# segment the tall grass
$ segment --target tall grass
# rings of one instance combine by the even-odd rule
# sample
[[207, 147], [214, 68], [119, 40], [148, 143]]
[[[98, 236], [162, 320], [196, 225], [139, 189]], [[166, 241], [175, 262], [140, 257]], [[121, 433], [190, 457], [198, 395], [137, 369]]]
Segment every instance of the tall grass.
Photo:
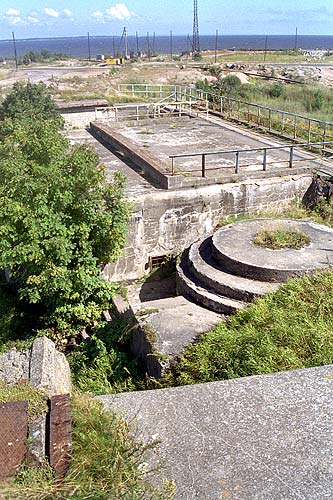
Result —
[[82, 396], [73, 398], [73, 461], [70, 470], [63, 483], [55, 483], [52, 469], [46, 465], [42, 470], [29, 467], [23, 468], [12, 485], [0, 485], [0, 497], [9, 500], [103, 500], [172, 500], [175, 489], [173, 482], [163, 481], [160, 487], [153, 487], [150, 482], [152, 471], [147, 471], [145, 464], [146, 460], [145, 455], [148, 447], [134, 441], [130, 434], [130, 427], [122, 418], [115, 416], [112, 412], [106, 413], [99, 403]]
[[313, 276], [290, 280], [277, 291], [257, 300], [253, 305], [231, 317], [227, 322], [219, 324], [215, 329], [203, 336], [200, 342], [187, 348], [173, 372], [165, 378], [166, 385], [179, 385], [220, 380], [252, 375], [265, 374], [281, 371], [329, 364], [333, 363], [333, 269], [323, 272], [319, 272]]

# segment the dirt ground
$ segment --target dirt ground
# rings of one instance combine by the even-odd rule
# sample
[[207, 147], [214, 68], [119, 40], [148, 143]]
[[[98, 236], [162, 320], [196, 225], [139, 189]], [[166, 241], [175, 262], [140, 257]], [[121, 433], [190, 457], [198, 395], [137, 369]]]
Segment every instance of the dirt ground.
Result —
[[[117, 84], [122, 83], [150, 83], [171, 84], [176, 83], [193, 84], [197, 81], [207, 78], [208, 82], [213, 82], [217, 79], [207, 72], [207, 67], [214, 62], [209, 52], [202, 61], [194, 62], [189, 59], [185, 59], [181, 61], [145, 62], [139, 62], [129, 63], [122, 67], [101, 66], [96, 64], [83, 66], [82, 61], [74, 60], [59, 61], [57, 65], [20, 67], [16, 72], [13, 68], [0, 68], [0, 94], [5, 95], [16, 81], [22, 81], [43, 82], [51, 87], [55, 97], [67, 99], [74, 99], [76, 94], [80, 94], [80, 98], [97, 98], [112, 94], [117, 94]], [[222, 75], [236, 74], [243, 83], [247, 83], [256, 74], [260, 77], [270, 77], [298, 79], [312, 83], [333, 87], [333, 63], [309, 62], [302, 63], [298, 62], [286, 63], [272, 62], [264, 63], [242, 62], [241, 58], [249, 58], [249, 54], [243, 55], [239, 54], [240, 62], [229, 62], [225, 59], [217, 65], [223, 70]], [[236, 55], [232, 54], [235, 60]]]

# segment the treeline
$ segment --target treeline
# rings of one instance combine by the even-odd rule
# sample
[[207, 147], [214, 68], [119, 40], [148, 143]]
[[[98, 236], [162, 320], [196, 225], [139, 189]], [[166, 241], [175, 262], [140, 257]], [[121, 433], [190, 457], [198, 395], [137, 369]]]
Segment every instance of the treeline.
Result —
[[18, 65], [29, 65], [30, 63], [41, 62], [48, 62], [68, 58], [68, 56], [62, 53], [52, 52], [45, 49], [40, 50], [42, 51], [31, 51], [31, 50], [26, 52], [23, 57], [18, 58]]

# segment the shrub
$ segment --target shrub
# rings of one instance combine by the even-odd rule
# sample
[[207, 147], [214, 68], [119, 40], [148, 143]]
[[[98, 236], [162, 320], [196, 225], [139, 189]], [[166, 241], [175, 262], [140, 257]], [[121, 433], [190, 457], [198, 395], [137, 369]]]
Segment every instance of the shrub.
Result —
[[264, 229], [258, 232], [253, 242], [257, 245], [266, 248], [274, 250], [283, 249], [300, 249], [309, 244], [311, 239], [304, 233], [300, 231], [296, 230], [287, 230], [282, 227], [277, 229], [273, 230]]
[[324, 102], [324, 95], [321, 89], [316, 89], [307, 93], [305, 101], [306, 110], [309, 112], [313, 111], [317, 111], [321, 109], [322, 109]]
[[270, 86], [269, 91], [268, 89], [269, 96], [274, 98], [278, 98], [285, 94], [285, 89], [282, 83], [277, 82]]
[[231, 95], [235, 95], [238, 93], [242, 86], [241, 81], [236, 75], [229, 75], [219, 81], [219, 86], [221, 94]]

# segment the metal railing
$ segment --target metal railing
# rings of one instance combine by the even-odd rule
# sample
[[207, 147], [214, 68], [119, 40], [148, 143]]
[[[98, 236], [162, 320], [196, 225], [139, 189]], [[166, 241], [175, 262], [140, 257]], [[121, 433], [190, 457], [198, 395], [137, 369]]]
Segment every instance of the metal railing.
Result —
[[[139, 120], [148, 117], [161, 117], [173, 115], [181, 116], [185, 113], [191, 112], [194, 107], [199, 107], [197, 101], [181, 101], [177, 102], [173, 101], [166, 102], [164, 99], [158, 102], [152, 103], [119, 104], [111, 106], [99, 107], [95, 107], [95, 121], [117, 121], [131, 119]], [[206, 106], [205, 110], [208, 114], [208, 107]]]
[[210, 110], [219, 114], [225, 119], [234, 121], [259, 128], [295, 141], [300, 140], [307, 141], [307, 143], [319, 141], [324, 142], [333, 142], [333, 123], [319, 120], [301, 115], [256, 104], [225, 96], [207, 92], [195, 88], [182, 85], [175, 85], [175, 100], [190, 99], [208, 101]]
[[[176, 158], [184, 158], [201, 157], [201, 169], [191, 169], [190, 172], [196, 172], [201, 171], [201, 176], [206, 177], [207, 170], [219, 170], [229, 168], [233, 168], [234, 173], [238, 174], [241, 167], [247, 167], [255, 165], [259, 165], [257, 161], [254, 163], [240, 164], [240, 156], [249, 153], [263, 152], [261, 164], [263, 171], [267, 171], [268, 165], [287, 163], [289, 168], [292, 168], [296, 162], [303, 162], [317, 159], [317, 157], [309, 154], [304, 157], [304, 151], [302, 151], [303, 155], [297, 159], [295, 156], [295, 149], [307, 147], [318, 148], [322, 151], [323, 147], [328, 144], [333, 145], [332, 141], [328, 142], [323, 142], [285, 145], [277, 146], [270, 146], [257, 148], [215, 151], [200, 152], [172, 155], [168, 156], [171, 160], [171, 175], [178, 175], [180, 171], [176, 171], [176, 167], [175, 162]], [[227, 155], [229, 154], [234, 155], [233, 167], [229, 165], [207, 168], [206, 159], [207, 156]], [[288, 150], [288, 155], [287, 160], [280, 159], [272, 161], [268, 161], [268, 151]]]
[[175, 87], [174, 85], [154, 84], [118, 84], [118, 91], [123, 93], [130, 94], [134, 97], [141, 96], [147, 98], [156, 98], [161, 99], [169, 94], [173, 94], [174, 96]]
[[223, 95], [219, 95], [189, 86], [178, 84], [173, 85], [153, 84], [118, 84], [118, 90], [122, 92], [136, 97], [140, 95], [148, 99], [161, 98], [169, 93], [173, 93], [174, 99], [176, 101], [188, 100], [208, 102], [209, 110], [220, 115], [225, 119], [234, 121], [264, 130], [295, 141], [307, 141], [307, 143], [319, 141], [325, 142], [329, 142], [333, 141], [333, 123], [319, 120], [301, 115], [237, 99]]

